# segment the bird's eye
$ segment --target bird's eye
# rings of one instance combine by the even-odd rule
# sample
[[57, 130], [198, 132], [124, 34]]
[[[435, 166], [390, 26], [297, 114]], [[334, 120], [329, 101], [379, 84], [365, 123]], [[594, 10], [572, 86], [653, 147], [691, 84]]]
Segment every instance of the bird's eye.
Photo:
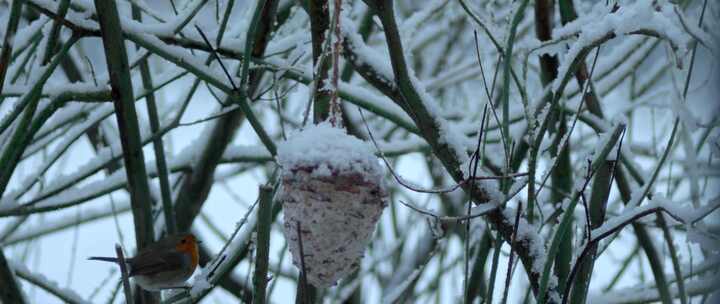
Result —
[[186, 242], [186, 240], [184, 239], [180, 242], [183, 244], [187, 243]]

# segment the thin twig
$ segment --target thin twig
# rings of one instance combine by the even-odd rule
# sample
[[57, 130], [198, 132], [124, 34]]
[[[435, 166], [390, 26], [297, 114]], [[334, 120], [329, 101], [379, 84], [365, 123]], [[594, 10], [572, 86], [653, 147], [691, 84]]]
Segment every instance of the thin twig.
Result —
[[223, 109], [217, 113], [204, 118], [203, 118], [189, 122], [183, 123], [178, 123], [177, 125], [178, 127], [191, 126], [197, 124], [203, 123], [212, 120], [217, 119], [229, 114], [238, 109], [239, 109], [239, 105], [232, 105]]
[[426, 189], [415, 186], [408, 182], [403, 178], [394, 170], [389, 161], [385, 156], [374, 137], [372, 132], [371, 132], [362, 110], [358, 108], [362, 120], [365, 126], [369, 136], [379, 155], [396, 181], [404, 187], [415, 192], [422, 193], [439, 194], [452, 192], [461, 187], [472, 180], [494, 180], [520, 177], [528, 175], [525, 172], [508, 174], [503, 176], [478, 176], [471, 178], [467, 178], [459, 182], [445, 188], [436, 188]]
[[476, 54], [478, 62], [480, 67], [481, 77], [486, 95], [486, 96], [490, 102], [492, 99], [491, 93], [490, 93], [486, 79], [482, 62], [479, 50], [479, 45], [477, 32], [475, 29], [474, 33], [474, 37]]
[[[482, 208], [481, 211], [472, 213], [470, 215], [458, 216], [442, 216], [409, 203], [405, 202], [401, 200], [397, 200], [402, 204], [411, 209], [419, 213], [432, 217], [436, 220], [442, 223], [460, 222], [482, 216], [494, 211], [500, 206], [502, 205], [501, 203], [493, 206], [489, 206], [486, 208]], [[508, 196], [508, 200], [515, 196], [523, 188], [519, 188]]]
[[[601, 46], [598, 46], [596, 50], [595, 57], [592, 64], [590, 74], [587, 79], [583, 85], [583, 93], [581, 96], [581, 100], [575, 113], [576, 113], [572, 124], [558, 150], [559, 151], [563, 151], [569, 143], [571, 134], [574, 130], [581, 113], [583, 106], [586, 103], [583, 102], [587, 96], [589, 90], [591, 86], [591, 83], [599, 57], [599, 53]], [[556, 157], [536, 193], [536, 196], [538, 196], [545, 185], [552, 172], [557, 166], [559, 163], [560, 156]]]
[[[586, 189], [583, 189], [580, 193], [580, 198], [583, 204], [583, 207], [586, 220], [586, 227], [587, 235], [586, 233], [587, 240], [590, 240], [591, 236], [591, 227], [589, 210], [589, 206], [586, 199], [584, 191]], [[594, 174], [595, 173], [592, 169], [592, 164], [590, 160], [588, 160], [588, 168], [585, 181], [587, 185]]]
[[[493, 103], [493, 97], [495, 86], [496, 81], [499, 70], [497, 68], [494, 74], [491, 91], [488, 91], [486, 78], [485, 77], [484, 69], [480, 55], [479, 50], [479, 46], [477, 34], [477, 31], [474, 31], [475, 45], [477, 59], [480, 67], [481, 75], [483, 82], [488, 102], [491, 106], [490, 108], [498, 126], [502, 125], [501, 124], [500, 119]], [[507, 146], [507, 135], [504, 131], [502, 127], [498, 127], [501, 134], [501, 139], [503, 143], [503, 150], [505, 154], [506, 167], [508, 167], [510, 157], [509, 156], [510, 152]], [[500, 55], [497, 60], [500, 61]]]
[[120, 267], [123, 286], [124, 291], [126, 299], [126, 303], [129, 304], [133, 303], [133, 298], [132, 291], [129, 279], [128, 271], [126, 261], [123, 252], [123, 250], [120, 244], [115, 244], [115, 248], [118, 260], [118, 263]]
[[522, 206], [522, 201], [519, 201], [518, 209], [516, 213], [513, 232], [510, 245], [510, 251], [509, 255], [507, 272], [506, 277], [505, 288], [503, 294], [502, 303], [506, 303], [512, 277], [512, 270], [514, 259], [514, 252], [515, 244], [517, 237], [518, 230], [520, 218], [523, 209]]
[[197, 30], [210, 50], [211, 54], [215, 57], [222, 69], [229, 81], [233, 89], [233, 91], [238, 92], [238, 88], [235, 84], [230, 74], [222, 61], [214, 47], [210, 44], [210, 42], [204, 33], [199, 27], [200, 26], [195, 25], [196, 30]]
[[567, 303], [567, 299], [570, 291], [571, 284], [579, 269], [580, 262], [590, 253], [590, 249], [605, 238], [619, 231], [629, 224], [630, 224], [645, 216], [658, 213], [662, 211], [669, 215], [674, 219], [684, 224], [684, 219], [674, 214], [666, 209], [662, 206], [656, 206], [658, 207], [648, 208], [638, 213], [624, 221], [618, 224], [592, 239], [584, 245], [581, 253], [578, 257], [574, 266], [568, 277], [568, 284], [564, 291], [563, 300], [562, 304]]
[[[488, 104], [486, 102], [484, 109], [480, 125], [480, 129], [478, 135], [478, 139], [475, 150], [470, 159], [468, 166], [468, 170], [470, 173], [470, 180], [474, 180], [477, 175], [478, 166], [482, 158], [480, 155], [480, 148], [482, 143], [486, 121]], [[467, 295], [469, 283], [469, 270], [470, 248], [470, 241], [469, 241], [471, 218], [468, 218], [465, 229], [465, 255], [464, 282], [465, 294]], [[468, 199], [466, 215], [468, 217], [471, 215], [472, 199]], [[474, 182], [469, 185], [469, 193], [473, 193], [475, 184]]]

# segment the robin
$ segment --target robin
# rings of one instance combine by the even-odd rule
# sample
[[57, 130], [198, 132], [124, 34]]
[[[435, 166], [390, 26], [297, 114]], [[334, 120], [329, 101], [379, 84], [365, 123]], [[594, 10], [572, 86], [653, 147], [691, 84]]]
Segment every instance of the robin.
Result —
[[[198, 264], [198, 242], [193, 234], [185, 233], [187, 234], [172, 235], [159, 240], [143, 249], [134, 257], [125, 259], [129, 267], [129, 276], [135, 278], [135, 282], [144, 289], [150, 291], [159, 291], [163, 289], [184, 288], [183, 284], [192, 274]], [[114, 257], [90, 257], [89, 260], [97, 260], [117, 263], [118, 259]]]

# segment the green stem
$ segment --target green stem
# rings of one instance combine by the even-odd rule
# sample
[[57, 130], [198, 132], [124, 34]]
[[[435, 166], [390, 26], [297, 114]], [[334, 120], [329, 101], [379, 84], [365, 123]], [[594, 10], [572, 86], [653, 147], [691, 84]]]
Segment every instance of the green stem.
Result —
[[26, 303], [22, 290], [16, 278], [13, 270], [6, 259], [2, 249], [0, 246], [0, 286], [4, 286], [0, 290], [0, 302], [5, 303], [15, 303], [22, 304]]
[[465, 303], [473, 303], [476, 297], [485, 298], [486, 296], [486, 291], [485, 272], [484, 270], [491, 246], [492, 236], [488, 230], [486, 230], [477, 246], [473, 267], [471, 272], [467, 290], [465, 297]]
[[48, 39], [42, 60], [43, 64], [47, 64], [53, 56], [56, 49], [61, 27], [60, 21], [59, 20], [64, 18], [69, 8], [70, 0], [61, 0], [58, 7], [57, 17], [53, 22], [52, 28], [50, 33]]
[[2, 197], [14, 170], [18, 163], [25, 149], [33, 137], [28, 132], [28, 127], [31, 123], [40, 100], [43, 87], [60, 62], [60, 59], [65, 56], [71, 47], [80, 38], [74, 34], [65, 44], [60, 52], [45, 69], [39, 78], [33, 85], [29, 91], [17, 102], [20, 104], [27, 104], [24, 114], [7, 146], [0, 157], [0, 197]]
[[[154, 238], [150, 189], [148, 183], [137, 115], [135, 107], [130, 72], [119, 15], [114, 0], [94, 0], [98, 18], [112, 90], [113, 101], [123, 150], [123, 157], [132, 207], [137, 249], [141, 249], [150, 245]], [[147, 292], [143, 292], [138, 296], [145, 303], [156, 303], [159, 297]]]
[[328, 0], [308, 0], [305, 6], [310, 19], [312, 45], [313, 67], [313, 85], [314, 89], [313, 98], [313, 120], [315, 124], [323, 121], [329, 117], [331, 96], [330, 91], [324, 88], [329, 80], [328, 78], [330, 66], [330, 57], [325, 54], [326, 46], [326, 41], [331, 40], [326, 37], [326, 32], [330, 37], [330, 24]]
[[272, 210], [273, 206], [272, 201], [273, 188], [268, 186], [261, 186], [259, 192], [259, 205], [257, 231], [257, 241], [254, 278], [253, 276], [254, 292], [253, 304], [264, 304], [266, 301], [265, 297], [266, 293], [269, 257], [270, 235], [273, 218]]
[[[605, 217], [607, 203], [611, 187], [611, 175], [615, 165], [609, 161], [605, 161], [598, 170], [593, 181], [590, 200], [588, 213], [590, 217], [587, 221], [590, 221], [590, 229], [594, 229], [601, 226], [604, 221]], [[597, 250], [596, 243], [590, 250], [589, 254], [582, 260], [582, 264], [575, 267], [580, 267], [574, 282], [569, 282], [565, 284], [566, 288], [572, 288], [572, 293], [570, 299], [570, 303], [577, 304], [585, 303], [594, 266]]]
[[685, 288], [684, 279], [682, 275], [682, 271], [673, 239], [662, 212], [656, 212], [657, 219], [657, 223], [661, 228], [667, 244], [673, 267], [675, 274], [677, 284], [678, 288], [678, 294], [680, 298], [682, 304], [686, 304], [688, 300], [687, 299], [687, 294]]
[[[550, 276], [550, 269], [553, 264], [553, 259], [557, 256], [560, 245], [563, 240], [570, 233], [574, 210], [584, 189], [577, 189], [573, 194], [572, 198], [566, 210], [564, 210], [562, 218], [555, 232], [550, 245], [541, 276], [538, 297], [538, 303], [545, 303], [548, 289], [548, 284]], [[626, 127], [622, 124], [617, 124], [607, 141], [598, 154], [594, 158], [590, 166], [590, 172], [596, 172], [605, 161], [607, 156], [619, 139], [622, 132]]]
[[499, 261], [499, 257], [501, 249], [503, 242], [503, 238], [498, 232], [496, 239], [495, 246], [493, 251], [493, 255], [490, 274], [489, 282], [487, 288], [486, 297], [487, 295], [487, 301], [484, 303], [493, 303], [492, 301], [494, 293], [494, 287], [496, 279], [496, 276], [498, 272]]
[[[503, 99], [502, 103], [503, 109], [503, 113], [502, 128], [505, 135], [504, 145], [507, 158], [509, 155], [509, 148], [511, 144], [509, 141], [509, 119], [510, 75], [512, 60], [513, 48], [517, 31], [517, 28], [524, 15], [524, 11], [528, 4], [529, 0], [523, 0], [520, 4], [512, 20], [510, 31], [503, 61]], [[506, 164], [509, 164], [510, 159], [506, 159]], [[506, 173], [510, 169], [506, 166]]]
[[[168, 172], [162, 136], [157, 136], [153, 141], [153, 147], [155, 155], [158, 177], [160, 185], [162, 203], [166, 229], [168, 234], [173, 234], [177, 231], [177, 227], [175, 217], [169, 182]], [[160, 128], [159, 117], [157, 109], [155, 94], [153, 92], [153, 82], [147, 58], [141, 60], [139, 68], [141, 73], [143, 87], [147, 93], [145, 97], [148, 114], [152, 133], [158, 133]], [[132, 5], [132, 15], [135, 20], [142, 21], [142, 16], [139, 7]]]
[[2, 92], [7, 71], [9, 67], [11, 59], [13, 46], [13, 39], [17, 30], [22, 9], [23, 1], [13, 1], [10, 10], [9, 17], [7, 20], [7, 24], [3, 42], [3, 48], [0, 54], [0, 94]]

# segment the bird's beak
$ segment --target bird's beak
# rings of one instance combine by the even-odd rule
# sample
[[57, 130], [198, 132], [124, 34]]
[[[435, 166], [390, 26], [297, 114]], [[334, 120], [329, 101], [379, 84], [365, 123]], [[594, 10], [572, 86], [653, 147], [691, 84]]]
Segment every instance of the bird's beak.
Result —
[[197, 240], [199, 241], [196, 241], [197, 244], [201, 244], [204, 242]]

